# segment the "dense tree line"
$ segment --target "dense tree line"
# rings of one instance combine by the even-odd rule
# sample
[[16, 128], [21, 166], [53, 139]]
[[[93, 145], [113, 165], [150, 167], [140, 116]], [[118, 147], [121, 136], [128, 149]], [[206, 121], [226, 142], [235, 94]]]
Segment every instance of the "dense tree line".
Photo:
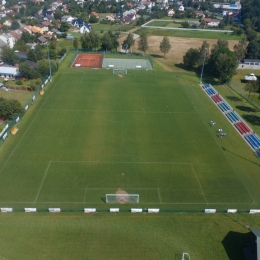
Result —
[[209, 44], [204, 40], [202, 47], [199, 49], [194, 48], [190, 48], [184, 56], [183, 59], [184, 64], [194, 69], [199, 68], [203, 63], [205, 66], [205, 70], [212, 76], [219, 79], [221, 82], [225, 82], [231, 79], [235, 73], [237, 66], [237, 60], [234, 52], [231, 51], [228, 47], [228, 42], [225, 40], [218, 40], [217, 44], [215, 44], [209, 52]]
[[[101, 48], [106, 51], [109, 51], [116, 50], [119, 45], [118, 41], [117, 40], [117, 36], [110, 31], [106, 32], [101, 38], [96, 32], [92, 31], [90, 33], [86, 33], [85, 35], [80, 38], [81, 46], [84, 49], [89, 49], [96, 50]], [[78, 46], [78, 40], [74, 39], [73, 45], [74, 47]]]

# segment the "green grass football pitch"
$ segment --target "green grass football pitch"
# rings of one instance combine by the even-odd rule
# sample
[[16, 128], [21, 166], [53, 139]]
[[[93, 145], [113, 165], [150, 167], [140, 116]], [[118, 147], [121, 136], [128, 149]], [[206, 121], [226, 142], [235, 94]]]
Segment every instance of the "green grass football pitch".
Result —
[[[245, 213], [251, 208], [259, 208], [260, 182], [259, 163], [248, 146], [198, 85], [198, 79], [190, 73], [178, 73], [154, 71], [130, 71], [122, 78], [108, 70], [68, 69], [63, 62], [60, 69], [46, 89], [44, 96], [40, 96], [19, 123], [17, 135], [8, 137], [0, 149], [0, 207], [14, 207], [14, 213], [0, 214], [0, 259], [181, 259], [182, 252], [188, 252], [192, 260], [211, 259], [243, 259], [243, 247], [249, 238], [248, 226], [259, 227], [259, 216]], [[119, 190], [140, 194], [140, 204], [105, 204], [104, 199], [106, 193], [114, 193]], [[160, 208], [160, 214], [129, 214], [130, 207], [147, 208]], [[84, 207], [96, 207], [98, 214], [82, 214]], [[220, 213], [229, 208], [238, 208], [240, 214], [231, 215]], [[63, 213], [57, 214], [47, 213], [47, 207], [60, 207]], [[21, 213], [24, 207], [37, 207], [38, 213]], [[204, 208], [217, 208], [218, 214], [201, 214]], [[217, 133], [218, 128], [222, 128], [227, 134], [227, 138], [218, 138]], [[108, 213], [109, 207], [120, 207], [120, 213]], [[217, 122], [216, 128], [209, 125], [210, 119]]]
[[[164, 210], [202, 210], [206, 208], [226, 209], [230, 208], [247, 209], [258, 206], [259, 196], [256, 180], [259, 180], [259, 163], [250, 149], [198, 85], [198, 80], [190, 74], [148, 71], [129, 71], [123, 78], [112, 74], [112, 70], [63, 69], [56, 76], [43, 97], [39, 99], [20, 125], [18, 135], [10, 137], [1, 148], [0, 187], [0, 206], [17, 208], [32, 207], [43, 209], [50, 207], [58, 207], [68, 210], [81, 210], [85, 207], [95, 207], [102, 210], [107, 209], [112, 205], [104, 203], [105, 195], [122, 190], [129, 194], [136, 193], [140, 195], [140, 202], [137, 206], [142, 208], [155, 207]], [[217, 138], [217, 132], [219, 126], [228, 134], [226, 138]], [[119, 205], [121, 209], [130, 209], [131, 204]], [[218, 122], [214, 128], [209, 125], [210, 119]]]

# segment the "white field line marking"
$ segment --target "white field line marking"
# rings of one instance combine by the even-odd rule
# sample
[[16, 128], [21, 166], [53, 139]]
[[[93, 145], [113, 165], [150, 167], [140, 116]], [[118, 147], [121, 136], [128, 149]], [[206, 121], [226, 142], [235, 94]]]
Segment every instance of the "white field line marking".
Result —
[[[206, 126], [206, 127], [209, 131], [211, 135], [212, 135], [215, 142], [220, 148], [224, 156], [227, 160], [230, 165], [233, 169], [235, 173], [248, 193], [252, 199], [254, 201], [250, 202], [253, 204], [255, 202], [255, 198], [254, 198], [249, 190], [245, 184], [242, 179], [237, 172], [233, 165], [229, 159], [226, 154], [221, 147], [221, 146], [217, 141], [217, 140], [213, 134], [212, 131], [209, 130], [209, 126], [204, 120], [200, 113], [197, 109], [195, 109], [197, 112], [202, 121]], [[186, 95], [192, 104], [193, 104], [186, 92], [185, 88], [184, 87], [184, 91]], [[201, 105], [203, 105], [203, 104], [198, 96], [197, 98]], [[192, 89], [191, 87], [190, 89]]]
[[128, 162], [112, 161], [52, 161], [52, 163], [104, 163], [111, 164], [115, 163], [122, 164], [169, 164], [186, 165], [192, 165], [192, 163], [183, 163], [167, 162]]
[[50, 168], [51, 161], [50, 161], [47, 167], [44, 175], [40, 186], [38, 190], [38, 192], [35, 199], [34, 203], [36, 203], [39, 195], [44, 182], [47, 174], [48, 172], [49, 166]]
[[[124, 189], [133, 189], [148, 190], [156, 190], [159, 188], [137, 188], [133, 187], [127, 188], [129, 187], [124, 187]], [[88, 189], [93, 189], [102, 190], [117, 189], [117, 187], [110, 187], [108, 188], [85, 188]]]
[[166, 112], [148, 111], [118, 111], [100, 110], [86, 110], [74, 109], [76, 110], [70, 109], [40, 109], [43, 111], [53, 111], [70, 112], [97, 112], [114, 113], [143, 113], [145, 112], [147, 114], [193, 114], [197, 113], [193, 111], [189, 112], [178, 112], [174, 111]]
[[162, 203], [161, 198], [160, 191], [158, 187], [158, 193], [160, 204]]
[[192, 169], [196, 177], [198, 183], [201, 191], [204, 197], [207, 204], [208, 204], [208, 202], [206, 198], [205, 194], [203, 190], [200, 182], [196, 172], [194, 168], [193, 164], [191, 164]]
[[85, 74], [84, 72], [79, 83], [80, 85], [82, 81], [85, 75]]
[[[17, 143], [13, 150], [10, 154], [6, 161], [5, 162], [2, 166], [0, 170], [0, 174], [7, 163], [8, 163], [11, 157], [17, 148], [19, 144], [20, 144], [24, 137], [26, 135], [32, 124], [38, 115], [41, 110], [42, 106], [43, 107], [50, 96], [53, 90], [56, 86], [58, 82], [59, 81], [57, 81], [50, 92], [49, 93], [47, 97], [41, 106], [38, 110], [38, 111], [32, 119], [26, 130], [20, 139]], [[60, 79], [64, 73], [62, 73], [59, 78]]]

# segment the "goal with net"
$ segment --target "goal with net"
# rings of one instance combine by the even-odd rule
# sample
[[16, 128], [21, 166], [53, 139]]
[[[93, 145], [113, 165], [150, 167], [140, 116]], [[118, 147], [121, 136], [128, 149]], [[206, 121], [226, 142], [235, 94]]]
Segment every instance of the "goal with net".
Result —
[[127, 70], [125, 69], [113, 69], [113, 74], [127, 74]]
[[106, 203], [119, 203], [123, 204], [128, 203], [139, 203], [139, 194], [106, 194]]

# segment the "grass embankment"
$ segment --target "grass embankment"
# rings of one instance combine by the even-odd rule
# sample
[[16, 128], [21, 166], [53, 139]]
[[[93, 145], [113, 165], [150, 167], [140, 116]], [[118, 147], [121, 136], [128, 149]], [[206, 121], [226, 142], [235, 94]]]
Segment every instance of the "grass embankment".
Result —
[[146, 28], [143, 28], [136, 30], [135, 33], [140, 34], [144, 31], [149, 35], [166, 36], [178, 37], [191, 38], [197, 38], [212, 39], [216, 39], [235, 40], [239, 40], [243, 37], [235, 35], [231, 34], [233, 33], [216, 32], [200, 31], [176, 30], [172, 30], [154, 29]]

